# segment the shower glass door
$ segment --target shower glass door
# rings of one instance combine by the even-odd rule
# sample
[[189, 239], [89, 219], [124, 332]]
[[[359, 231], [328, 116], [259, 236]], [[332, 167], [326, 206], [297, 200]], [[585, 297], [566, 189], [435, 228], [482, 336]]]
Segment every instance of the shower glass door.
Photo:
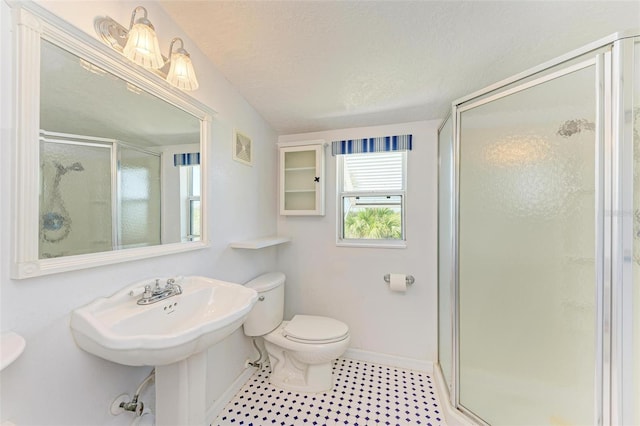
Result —
[[597, 324], [596, 206], [597, 152], [597, 60], [589, 60], [566, 68], [458, 107], [459, 140], [458, 339], [458, 403], [463, 410], [492, 425], [583, 425], [596, 423]]
[[68, 135], [65, 139], [43, 134], [40, 141], [40, 151], [41, 189], [39, 206], [40, 212], [40, 226], [39, 259], [108, 251], [112, 246], [112, 234], [111, 230], [112, 216], [111, 198], [112, 188], [110, 179], [111, 159], [111, 147], [79, 140], [70, 141]]

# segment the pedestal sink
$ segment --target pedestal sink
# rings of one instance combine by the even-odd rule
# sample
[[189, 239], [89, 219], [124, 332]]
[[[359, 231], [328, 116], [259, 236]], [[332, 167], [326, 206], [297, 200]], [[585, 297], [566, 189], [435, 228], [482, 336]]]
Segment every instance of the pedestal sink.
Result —
[[155, 279], [136, 283], [126, 287], [109, 297], [98, 299], [72, 312], [70, 325], [73, 336], [78, 346], [91, 354], [116, 363], [133, 366], [156, 366], [156, 425], [200, 425], [205, 423], [206, 359], [205, 350], [229, 335], [241, 326], [257, 299], [257, 293], [252, 289], [236, 284], [205, 277], [192, 276], [177, 279], [175, 283], [181, 287], [182, 293], [151, 304], [140, 305], [136, 302], [142, 297], [146, 285], [156, 286]]

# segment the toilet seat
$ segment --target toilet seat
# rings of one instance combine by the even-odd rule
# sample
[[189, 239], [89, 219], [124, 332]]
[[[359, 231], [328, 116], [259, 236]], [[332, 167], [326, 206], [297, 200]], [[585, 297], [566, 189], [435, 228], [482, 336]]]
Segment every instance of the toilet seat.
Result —
[[340, 321], [327, 317], [307, 315], [295, 315], [292, 320], [287, 323], [283, 329], [283, 336], [287, 339], [292, 341], [301, 343], [318, 344], [337, 342], [343, 340], [348, 337], [349, 333], [348, 326]]

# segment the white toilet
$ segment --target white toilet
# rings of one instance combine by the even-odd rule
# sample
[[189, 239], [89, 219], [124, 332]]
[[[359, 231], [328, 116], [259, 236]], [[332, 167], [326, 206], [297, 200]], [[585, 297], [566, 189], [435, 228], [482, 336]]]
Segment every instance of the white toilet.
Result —
[[342, 355], [348, 347], [350, 339], [348, 326], [340, 321], [322, 316], [296, 315], [289, 321], [283, 321], [284, 305], [284, 289], [285, 275], [280, 272], [272, 272], [260, 276], [248, 282], [245, 286], [257, 290], [259, 298], [243, 325], [245, 335], [252, 337], [260, 336], [264, 338], [271, 366], [270, 383], [276, 387], [301, 392], [323, 392], [332, 389], [332, 361]]

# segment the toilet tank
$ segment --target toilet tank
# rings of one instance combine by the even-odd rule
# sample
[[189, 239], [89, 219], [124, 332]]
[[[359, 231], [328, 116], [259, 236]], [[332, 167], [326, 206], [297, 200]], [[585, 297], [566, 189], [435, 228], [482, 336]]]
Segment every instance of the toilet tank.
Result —
[[258, 300], [254, 305], [243, 325], [245, 335], [250, 336], [262, 336], [267, 334], [279, 326], [283, 319], [284, 307], [284, 289], [285, 275], [280, 272], [273, 272], [261, 275], [250, 281], [245, 284], [246, 287], [252, 288], [258, 292]]

